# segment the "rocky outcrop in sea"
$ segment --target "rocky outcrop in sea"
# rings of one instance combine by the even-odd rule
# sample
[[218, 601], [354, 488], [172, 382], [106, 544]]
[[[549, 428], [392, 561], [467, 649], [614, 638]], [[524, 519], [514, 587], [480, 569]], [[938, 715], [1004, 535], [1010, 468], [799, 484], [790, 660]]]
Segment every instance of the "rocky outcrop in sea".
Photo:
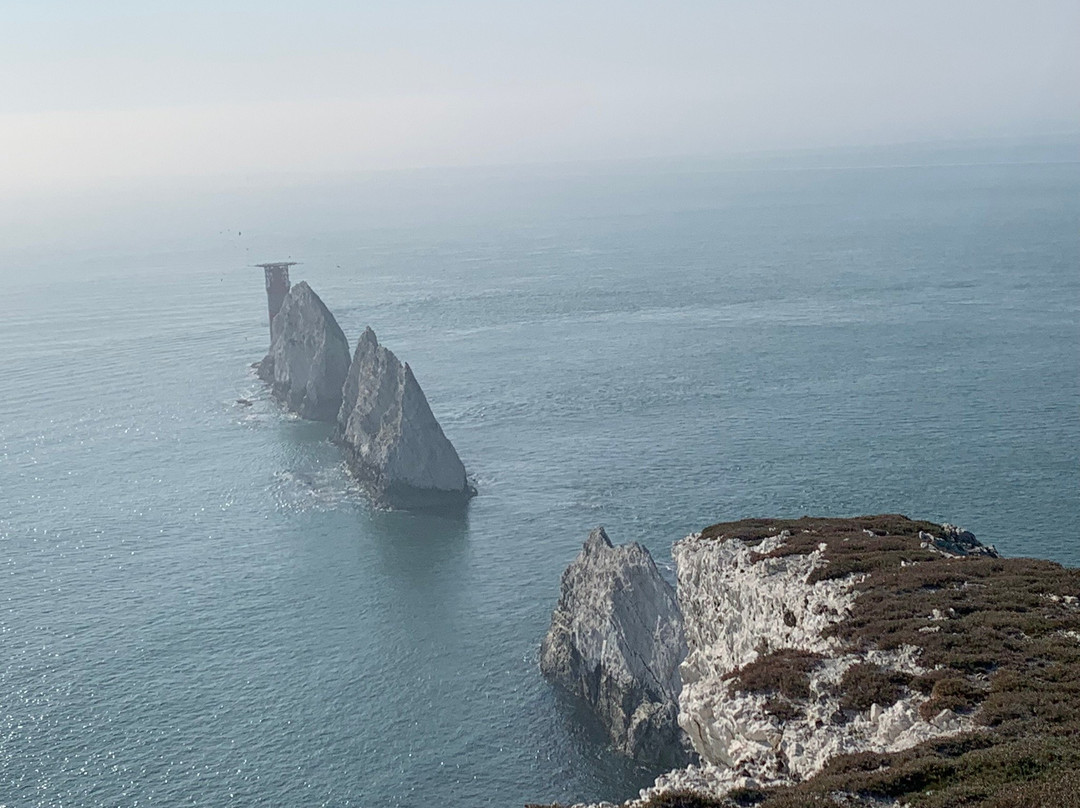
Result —
[[432, 413], [426, 398], [409, 365], [401, 363], [393, 353], [379, 343], [373, 330], [368, 327], [359, 340], [343, 387], [341, 404], [337, 417], [336, 439], [344, 448], [348, 467], [377, 504], [385, 507], [414, 509], [460, 507], [477, 493], [468, 481], [464, 465]]
[[1080, 571], [1033, 559], [1004, 559], [963, 529], [890, 515], [846, 519], [748, 520], [714, 525], [675, 544], [673, 551], [687, 652], [680, 667], [679, 720], [701, 761], [669, 772], [624, 808], [751, 805], [772, 808], [824, 804], [859, 806], [899, 805], [934, 794], [934, 806], [1070, 804], [1080, 784], [1080, 701]]
[[601, 526], [591, 531], [579, 555], [563, 573], [560, 598], [541, 649], [540, 666], [543, 675], [584, 701], [600, 719], [616, 749], [633, 757], [669, 765], [682, 765], [689, 761], [688, 746], [677, 721], [680, 682], [678, 667], [686, 652], [683, 627], [673, 588], [661, 575], [647, 549], [636, 543], [614, 547]]
[[258, 367], [258, 377], [271, 384], [273, 395], [289, 409], [306, 419], [333, 422], [341, 406], [342, 390], [350, 365], [350, 355], [348, 341], [333, 315], [307, 283], [302, 281], [290, 289], [271, 324], [272, 341], [269, 351]]

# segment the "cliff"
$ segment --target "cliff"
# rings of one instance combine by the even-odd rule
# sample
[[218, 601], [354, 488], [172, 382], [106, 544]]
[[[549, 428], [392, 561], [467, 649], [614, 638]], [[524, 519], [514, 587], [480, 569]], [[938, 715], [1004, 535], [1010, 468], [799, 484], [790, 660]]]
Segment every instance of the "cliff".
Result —
[[586, 702], [607, 729], [614, 747], [631, 756], [678, 766], [687, 761], [685, 740], [677, 724], [677, 699], [680, 688], [678, 666], [686, 652], [681, 618], [672, 587], [663, 579], [647, 549], [636, 543], [614, 547], [602, 527], [592, 530], [576, 560], [563, 573], [560, 598], [541, 648], [540, 667], [544, 676]]
[[341, 406], [342, 390], [350, 364], [349, 347], [346, 337], [330, 311], [305, 281], [291, 287], [271, 324], [271, 347], [257, 369], [259, 377], [272, 385], [272, 394], [289, 409], [306, 419], [333, 422]]
[[408, 364], [402, 364], [393, 353], [378, 343], [375, 333], [368, 327], [359, 340], [345, 381], [337, 423], [337, 439], [344, 448], [348, 466], [353, 474], [367, 489], [376, 504], [396, 508], [440, 508], [461, 506], [476, 493], [467, 480], [466, 471], [453, 445], [445, 436]]
[[1043, 561], [1003, 558], [959, 528], [888, 515], [847, 519], [754, 520], [716, 524], [674, 545], [678, 592], [688, 651], [681, 666], [680, 720], [702, 763], [669, 772], [628, 807], [753, 805], [778, 808], [812, 805], [1012, 806], [1077, 805], [1080, 795], [1080, 571]]

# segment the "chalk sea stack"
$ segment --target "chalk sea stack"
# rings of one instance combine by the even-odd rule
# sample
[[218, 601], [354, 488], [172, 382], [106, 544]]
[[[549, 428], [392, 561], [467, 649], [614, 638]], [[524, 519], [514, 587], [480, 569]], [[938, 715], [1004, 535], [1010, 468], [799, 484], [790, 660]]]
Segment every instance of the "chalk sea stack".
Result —
[[678, 723], [679, 665], [686, 653], [683, 625], [673, 588], [661, 575], [647, 549], [636, 542], [614, 547], [602, 526], [591, 531], [580, 554], [563, 573], [560, 598], [541, 649], [540, 666], [544, 676], [583, 700], [601, 720], [617, 750], [636, 758], [673, 766], [684, 765], [689, 761], [689, 747]]
[[306, 282], [301, 281], [290, 289], [271, 322], [271, 344], [269, 352], [259, 365], [258, 376], [272, 385], [273, 395], [291, 410], [306, 419], [333, 422], [341, 406], [342, 390], [350, 365], [349, 346], [346, 337], [330, 311]]
[[467, 480], [466, 471], [454, 447], [444, 434], [408, 364], [402, 364], [391, 351], [380, 345], [373, 330], [369, 326], [359, 339], [344, 385], [335, 436], [344, 449], [348, 467], [378, 505], [392, 508], [415, 509], [439, 509], [463, 506], [476, 492]]

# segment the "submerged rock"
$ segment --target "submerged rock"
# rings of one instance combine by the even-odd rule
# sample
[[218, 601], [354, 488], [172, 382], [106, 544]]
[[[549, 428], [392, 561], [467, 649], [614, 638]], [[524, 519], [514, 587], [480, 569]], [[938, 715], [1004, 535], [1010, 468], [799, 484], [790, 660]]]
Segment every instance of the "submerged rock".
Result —
[[591, 532], [580, 554], [563, 573], [560, 598], [541, 649], [540, 666], [544, 676], [584, 700], [604, 724], [616, 749], [631, 756], [680, 766], [688, 761], [688, 751], [678, 725], [679, 665], [686, 652], [682, 621], [673, 588], [663, 579], [646, 548], [636, 543], [613, 547], [602, 526]]
[[477, 491], [468, 483], [465, 468], [454, 447], [444, 434], [408, 364], [402, 364], [392, 352], [380, 345], [373, 330], [368, 327], [358, 341], [352, 363], [345, 381], [338, 419], [337, 438], [344, 448], [348, 465], [353, 474], [367, 489], [377, 504], [397, 508], [439, 508], [464, 505]]
[[350, 365], [348, 341], [332, 314], [306, 282], [300, 282], [290, 289], [271, 325], [272, 339], [269, 353], [258, 366], [258, 376], [272, 385], [272, 394], [287, 407], [306, 419], [333, 422], [340, 408], [342, 399], [342, 389]]

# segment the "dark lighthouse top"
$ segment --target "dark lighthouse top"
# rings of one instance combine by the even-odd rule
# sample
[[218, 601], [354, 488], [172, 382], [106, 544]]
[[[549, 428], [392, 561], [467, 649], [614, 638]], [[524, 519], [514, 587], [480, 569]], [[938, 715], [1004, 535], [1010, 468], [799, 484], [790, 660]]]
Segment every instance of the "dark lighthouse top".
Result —
[[267, 293], [271, 338], [273, 340], [273, 320], [280, 309], [285, 297], [290, 290], [289, 267], [294, 265], [298, 262], [273, 262], [255, 265], [264, 269], [266, 289]]

